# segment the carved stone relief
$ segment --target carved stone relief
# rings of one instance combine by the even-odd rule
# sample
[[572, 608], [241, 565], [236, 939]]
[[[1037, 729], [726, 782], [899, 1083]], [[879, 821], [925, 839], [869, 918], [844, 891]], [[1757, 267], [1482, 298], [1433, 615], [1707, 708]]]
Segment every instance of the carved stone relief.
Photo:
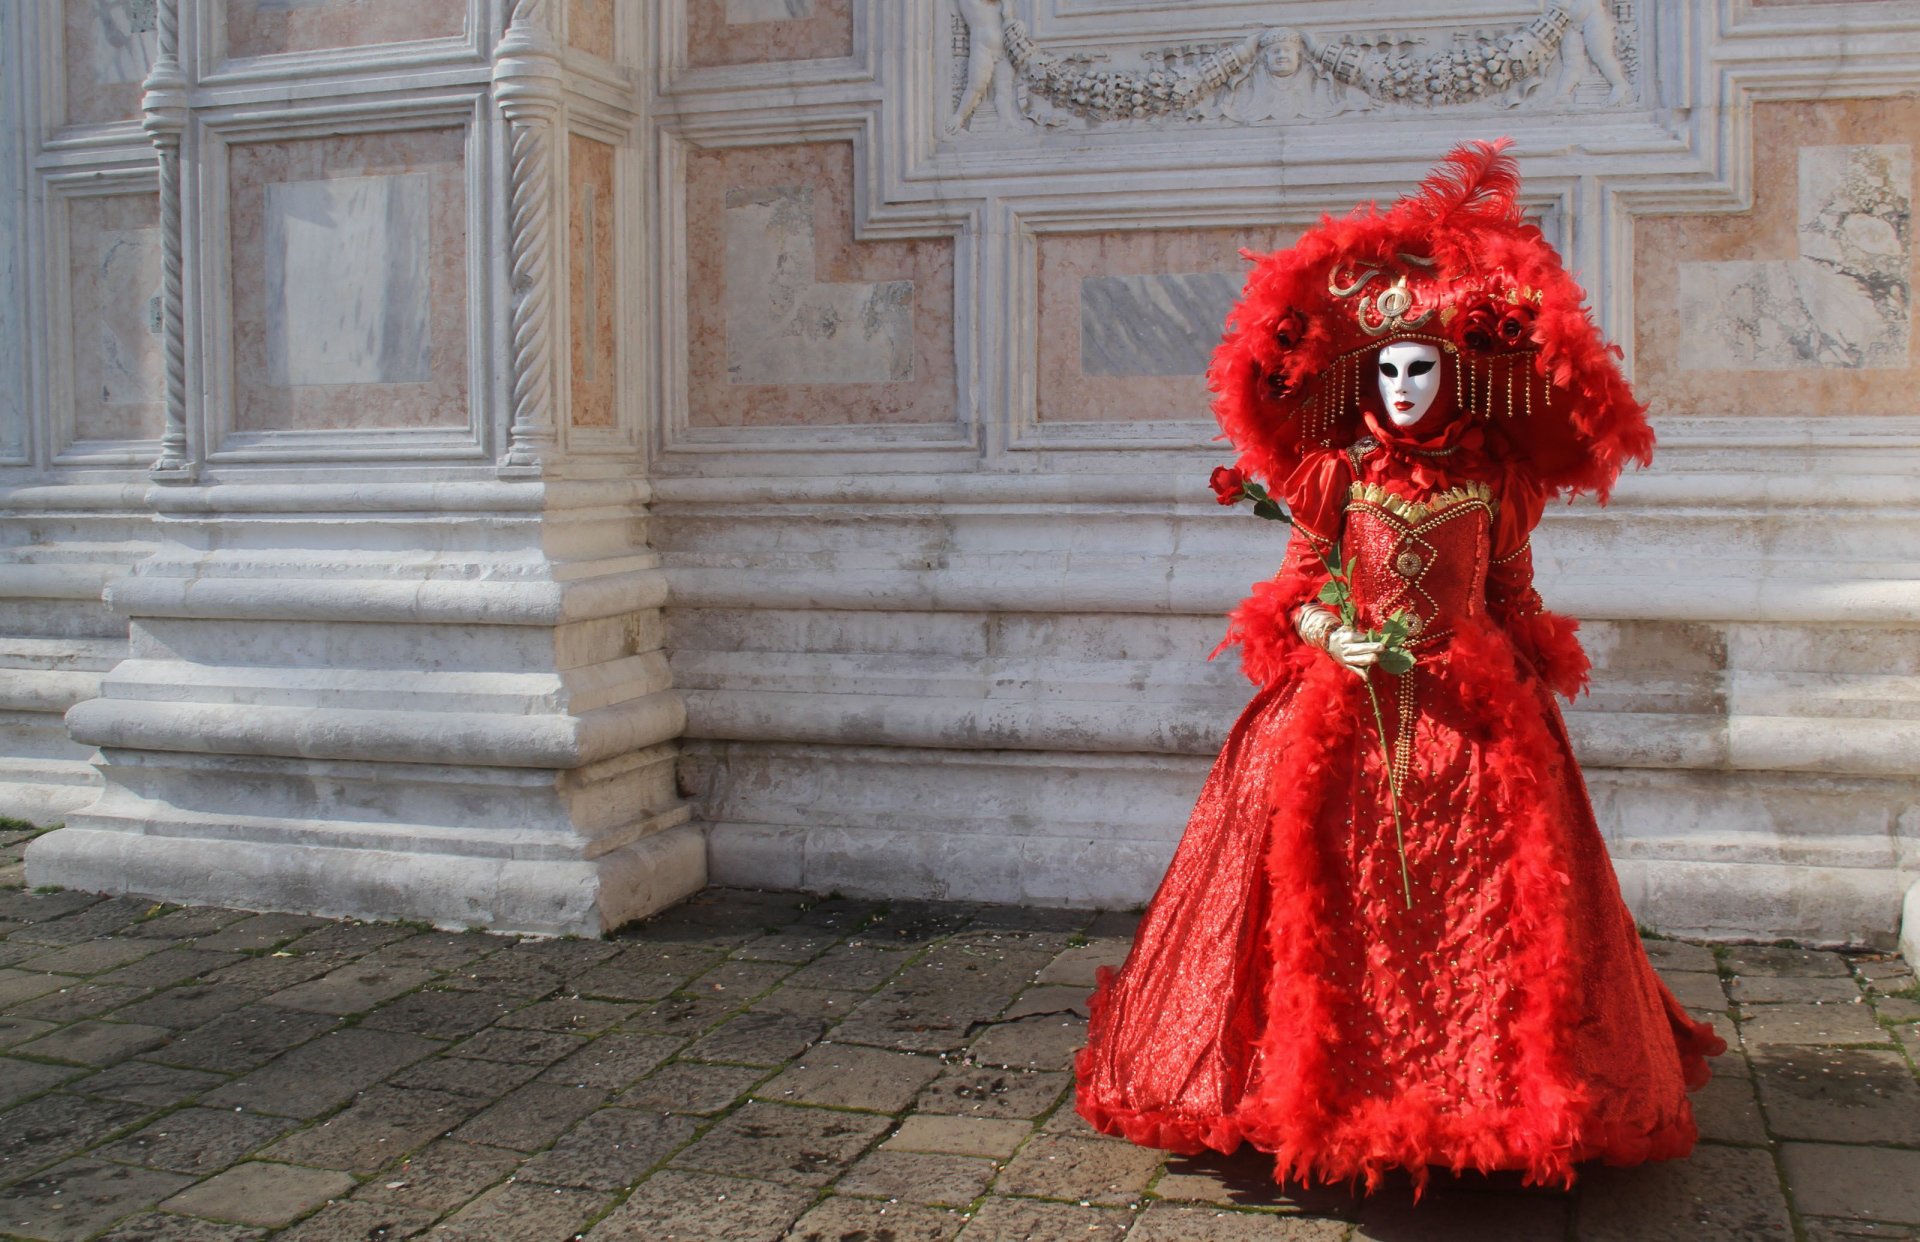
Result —
[[954, 0], [955, 97], [946, 128], [949, 136], [973, 130], [987, 103], [1002, 123], [1059, 126], [1167, 120], [1240, 123], [1317, 118], [1378, 109], [1414, 110], [1475, 104], [1500, 108], [1568, 102], [1578, 90], [1605, 91], [1594, 103], [1614, 107], [1632, 102], [1638, 61], [1634, 0], [1549, 0], [1541, 14], [1523, 25], [1503, 29], [1455, 28], [1447, 45], [1436, 46], [1432, 33], [1321, 31], [1274, 25], [1225, 42], [1197, 41], [1137, 49], [1138, 67], [1121, 66], [1125, 50], [1051, 50], [1038, 44], [1010, 0]]

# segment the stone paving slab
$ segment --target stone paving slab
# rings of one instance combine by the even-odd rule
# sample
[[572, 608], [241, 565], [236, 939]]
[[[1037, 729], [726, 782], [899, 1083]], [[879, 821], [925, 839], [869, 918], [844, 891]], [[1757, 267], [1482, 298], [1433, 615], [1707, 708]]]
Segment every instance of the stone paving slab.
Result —
[[1136, 1242], [1361, 1242], [1365, 1239], [1818, 1242], [1920, 1237], [1920, 1084], [1913, 1071], [1920, 998], [1907, 965], [1890, 955], [1648, 939], [1647, 952], [1684, 1005], [1715, 1024], [1734, 1047], [1693, 1102], [1703, 1139], [1689, 1159], [1624, 1169], [1586, 1167], [1573, 1190], [1521, 1186], [1516, 1174], [1435, 1176], [1418, 1204], [1400, 1175], [1370, 1196], [1349, 1187], [1277, 1185], [1264, 1153], [1177, 1157], [1096, 1135], [1072, 1109], [1070, 1057], [1084, 1039], [1087, 989], [1099, 967], [1124, 961], [1137, 915], [713, 890], [604, 942], [540, 940], [16, 890], [0, 894], [0, 1238], [174, 1242], [643, 1239], [944, 1242], [1124, 1238]]

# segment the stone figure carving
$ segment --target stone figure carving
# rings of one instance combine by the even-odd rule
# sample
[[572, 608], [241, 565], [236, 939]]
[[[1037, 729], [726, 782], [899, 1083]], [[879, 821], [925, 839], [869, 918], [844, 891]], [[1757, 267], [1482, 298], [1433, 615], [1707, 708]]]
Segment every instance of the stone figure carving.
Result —
[[1294, 28], [1272, 27], [1226, 42], [1149, 50], [1142, 69], [1105, 68], [1101, 56], [1058, 54], [1036, 44], [1026, 24], [1011, 14], [1009, 0], [953, 0], [967, 36], [965, 85], [946, 125], [950, 136], [965, 131], [990, 92], [1002, 117], [1059, 125], [1071, 120], [1124, 121], [1166, 117], [1248, 123], [1289, 117], [1322, 116], [1383, 106], [1436, 107], [1482, 102], [1510, 108], [1544, 87], [1547, 99], [1566, 100], [1593, 65], [1608, 84], [1607, 106], [1623, 104], [1632, 92], [1631, 78], [1620, 52], [1621, 34], [1608, 0], [1552, 0], [1538, 17], [1506, 32], [1460, 32], [1451, 47], [1436, 51], [1402, 37], [1354, 35], [1326, 39]]

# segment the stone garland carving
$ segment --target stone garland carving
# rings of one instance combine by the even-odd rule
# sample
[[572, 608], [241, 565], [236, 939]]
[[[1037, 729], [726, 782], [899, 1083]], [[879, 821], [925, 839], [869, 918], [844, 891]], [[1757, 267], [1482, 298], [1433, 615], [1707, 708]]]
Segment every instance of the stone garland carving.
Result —
[[553, 132], [562, 97], [559, 50], [546, 25], [547, 0], [519, 0], [496, 52], [493, 76], [495, 97], [509, 126], [509, 250], [511, 277], [511, 422], [508, 447], [499, 468], [503, 475], [537, 475], [557, 438], [552, 409], [553, 354], [551, 332], [553, 293], [552, 251]]
[[[1483, 101], [1511, 107], [1547, 84], [1548, 73], [1560, 66], [1548, 94], [1559, 100], [1571, 95], [1590, 61], [1609, 86], [1608, 106], [1625, 102], [1633, 89], [1622, 51], [1637, 61], [1619, 16], [1631, 17], [1631, 0], [1553, 0], [1541, 15], [1525, 25], [1505, 32], [1464, 35], [1448, 51], [1426, 52], [1395, 36], [1348, 36], [1332, 42], [1289, 27], [1268, 28], [1227, 43], [1159, 49], [1144, 54], [1163, 67], [1137, 71], [1096, 68], [1094, 54], [1056, 54], [1035, 44], [1024, 22], [1012, 16], [1005, 0], [956, 0], [957, 36], [965, 32], [966, 71], [946, 132], [962, 133], [991, 93], [1002, 116], [1055, 124], [1054, 110], [1091, 121], [1136, 121], [1163, 117], [1250, 122], [1306, 113], [1330, 115], [1359, 106], [1443, 107]], [[1278, 86], [1304, 71], [1321, 84], [1363, 95], [1358, 104], [1345, 92], [1317, 110], [1278, 98]]]
[[159, 456], [148, 472], [156, 482], [190, 482], [195, 475], [188, 456], [185, 424], [186, 402], [186, 352], [184, 326], [183, 241], [181, 148], [188, 115], [187, 83], [179, 59], [179, 0], [161, 0], [157, 8], [157, 57], [143, 84], [143, 127], [157, 151], [162, 279], [159, 316], [164, 360], [164, 423]]

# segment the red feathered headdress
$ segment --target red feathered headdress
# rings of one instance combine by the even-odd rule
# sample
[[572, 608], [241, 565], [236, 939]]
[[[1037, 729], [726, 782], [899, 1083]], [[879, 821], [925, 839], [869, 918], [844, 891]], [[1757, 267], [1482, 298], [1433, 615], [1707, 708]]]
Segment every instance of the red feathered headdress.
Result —
[[1209, 369], [1216, 417], [1239, 453], [1239, 466], [1277, 485], [1314, 448], [1344, 448], [1363, 434], [1359, 416], [1362, 394], [1372, 385], [1373, 351], [1395, 340], [1433, 343], [1448, 356], [1458, 406], [1483, 422], [1500, 450], [1550, 492], [1595, 492], [1604, 500], [1625, 461], [1649, 462], [1653, 433], [1584, 304], [1584, 296], [1538, 228], [1524, 220], [1517, 204], [1518, 168], [1502, 139], [1459, 146], [1431, 173], [1418, 192], [1383, 211], [1368, 203], [1340, 221], [1327, 216], [1288, 250], [1246, 257], [1256, 262]]

